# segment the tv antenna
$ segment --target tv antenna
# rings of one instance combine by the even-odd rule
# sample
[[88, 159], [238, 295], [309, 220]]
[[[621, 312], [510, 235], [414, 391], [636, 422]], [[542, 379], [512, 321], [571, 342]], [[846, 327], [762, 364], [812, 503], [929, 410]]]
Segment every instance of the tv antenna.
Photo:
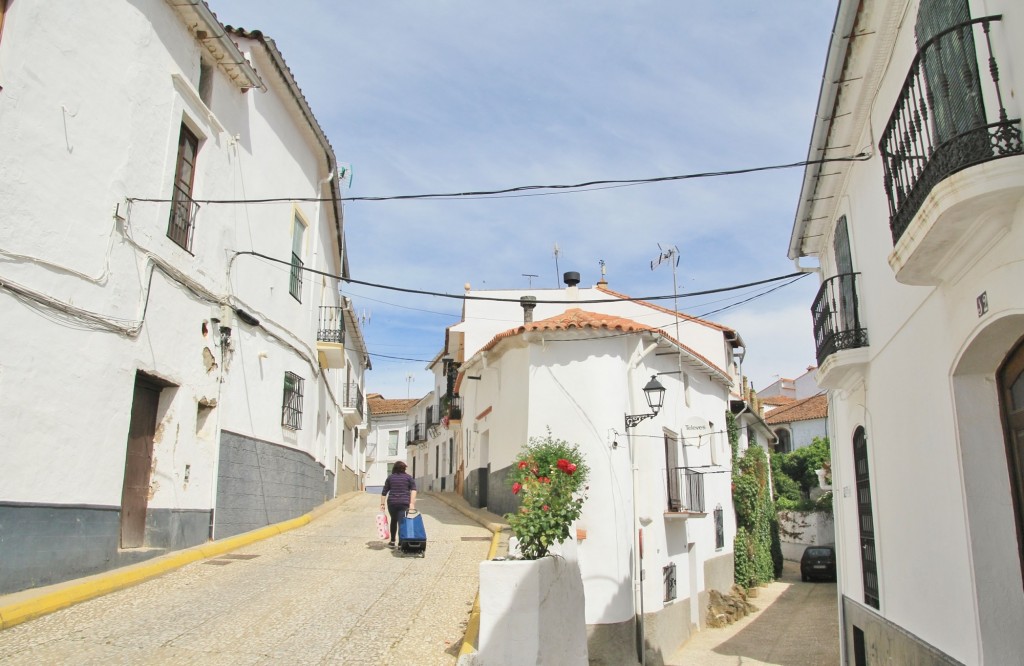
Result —
[[415, 381], [414, 373], [410, 372], [406, 374], [405, 380], [407, 384], [407, 399], [410, 397], [411, 383]]
[[540, 276], [533, 274], [520, 274], [524, 277], [528, 277], [528, 282], [529, 288], [532, 288], [532, 279]]
[[652, 271], [663, 263], [667, 261], [671, 262], [673, 279], [673, 297], [674, 309], [676, 314], [675, 323], [675, 334], [676, 340], [680, 340], [679, 333], [679, 318], [677, 278], [677, 269], [680, 259], [680, 255], [678, 247], [675, 244], [665, 248], [658, 242], [659, 254], [655, 259], [650, 262], [650, 267]]
[[555, 242], [553, 248], [553, 252], [555, 261], [556, 273], [556, 289], [560, 283], [560, 275], [558, 259], [561, 251], [557, 242]]

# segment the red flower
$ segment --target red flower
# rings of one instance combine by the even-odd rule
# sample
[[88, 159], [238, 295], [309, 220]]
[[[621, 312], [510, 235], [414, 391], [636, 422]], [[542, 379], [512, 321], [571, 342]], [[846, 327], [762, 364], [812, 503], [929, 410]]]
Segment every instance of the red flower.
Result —
[[551, 479], [550, 478], [545, 476], [546, 477], [541, 477], [537, 480], [541, 483], [551, 483]]
[[567, 467], [571, 464], [567, 459], [559, 459], [557, 462], [557, 466], [560, 470], [565, 471]]
[[527, 462], [525, 461], [520, 461], [517, 468], [521, 470], [526, 468], [527, 466]]
[[549, 511], [549, 506], [545, 504], [545, 505], [542, 506], [542, 510], [545, 511]]
[[571, 475], [576, 471], [577, 467], [574, 463], [570, 463], [565, 467], [565, 472], [570, 475]]
[[513, 494], [518, 494], [522, 488], [522, 483], [521, 485], [518, 481], [512, 485], [512, 490]]

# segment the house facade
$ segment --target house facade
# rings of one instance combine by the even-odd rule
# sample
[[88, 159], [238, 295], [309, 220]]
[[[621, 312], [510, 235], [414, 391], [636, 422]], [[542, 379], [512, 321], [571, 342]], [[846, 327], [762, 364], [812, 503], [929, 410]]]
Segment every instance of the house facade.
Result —
[[1024, 649], [1024, 556], [1024, 378], [1024, 146], [1021, 139], [1020, 91], [1024, 88], [1024, 5], [1007, 0], [915, 0], [892, 2], [840, 1], [809, 149], [809, 159], [852, 157], [852, 161], [810, 164], [806, 169], [788, 253], [800, 266], [818, 264], [822, 286], [812, 306], [820, 385], [828, 391], [843, 652], [846, 663], [1018, 664]]
[[[23, 1], [3, 3], [0, 61], [0, 203], [5, 211], [0, 236], [0, 380], [5, 465], [0, 466], [0, 593], [60, 582], [295, 517], [336, 495], [345, 449], [363, 446], [361, 387], [369, 361], [348, 301], [339, 296], [338, 277], [347, 271], [337, 163], [332, 149], [273, 41], [260, 33], [223, 27], [202, 0], [81, 3]], [[275, 197], [283, 200], [261, 205], [210, 202]]]
[[407, 460], [407, 447], [409, 443], [409, 411], [420, 401], [416, 399], [385, 399], [381, 394], [371, 393], [367, 398], [370, 421], [367, 433], [365, 487], [367, 491], [380, 491], [395, 462]]
[[[437, 448], [429, 448], [428, 476], [438, 464], [442, 474], [455, 474], [444, 486], [462, 494], [471, 504], [501, 515], [518, 507], [507, 480], [516, 456], [531, 438], [550, 436], [578, 445], [591, 468], [588, 495], [577, 529], [572, 557], [577, 557], [584, 581], [590, 653], [617, 664], [637, 659], [636, 630], [640, 624], [649, 663], [658, 663], [704, 623], [709, 590], [728, 590], [733, 582], [732, 544], [736, 529], [731, 497], [731, 452], [726, 431], [726, 414], [734, 405], [734, 350], [743, 343], [734, 330], [631, 299], [601, 286], [580, 289], [577, 276], [569, 272], [565, 290], [468, 291], [464, 307], [463, 321], [448, 329], [437, 372], [442, 414]], [[626, 416], [651, 414], [642, 389], [654, 377], [665, 389], [664, 407], [655, 415], [626, 423]]]
[[773, 450], [778, 453], [788, 453], [812, 444], [815, 438], [827, 438], [828, 397], [823, 393], [806, 398], [789, 401], [766, 410], [765, 421], [775, 436], [777, 442]]

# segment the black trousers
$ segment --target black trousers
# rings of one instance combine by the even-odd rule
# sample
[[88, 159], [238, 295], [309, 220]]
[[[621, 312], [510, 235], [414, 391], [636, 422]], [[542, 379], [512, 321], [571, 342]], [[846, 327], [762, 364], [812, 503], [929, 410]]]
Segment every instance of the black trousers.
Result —
[[406, 516], [406, 512], [409, 508], [409, 504], [394, 504], [388, 503], [387, 506], [390, 517], [390, 540], [393, 544], [396, 540], [397, 529], [399, 525], [399, 521]]

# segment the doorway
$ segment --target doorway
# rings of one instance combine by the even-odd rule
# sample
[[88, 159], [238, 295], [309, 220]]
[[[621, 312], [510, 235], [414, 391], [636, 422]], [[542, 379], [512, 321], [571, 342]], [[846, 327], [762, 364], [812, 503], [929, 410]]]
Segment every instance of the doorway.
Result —
[[144, 543], [146, 518], [153, 462], [153, 449], [160, 393], [164, 385], [157, 380], [142, 373], [136, 373], [127, 444], [120, 516], [120, 544], [123, 549], [143, 547]]
[[998, 372], [999, 395], [1005, 435], [1007, 461], [1009, 472], [1018, 543], [1018, 553], [1021, 562], [1022, 576], [1024, 578], [1024, 339], [1017, 345]]

